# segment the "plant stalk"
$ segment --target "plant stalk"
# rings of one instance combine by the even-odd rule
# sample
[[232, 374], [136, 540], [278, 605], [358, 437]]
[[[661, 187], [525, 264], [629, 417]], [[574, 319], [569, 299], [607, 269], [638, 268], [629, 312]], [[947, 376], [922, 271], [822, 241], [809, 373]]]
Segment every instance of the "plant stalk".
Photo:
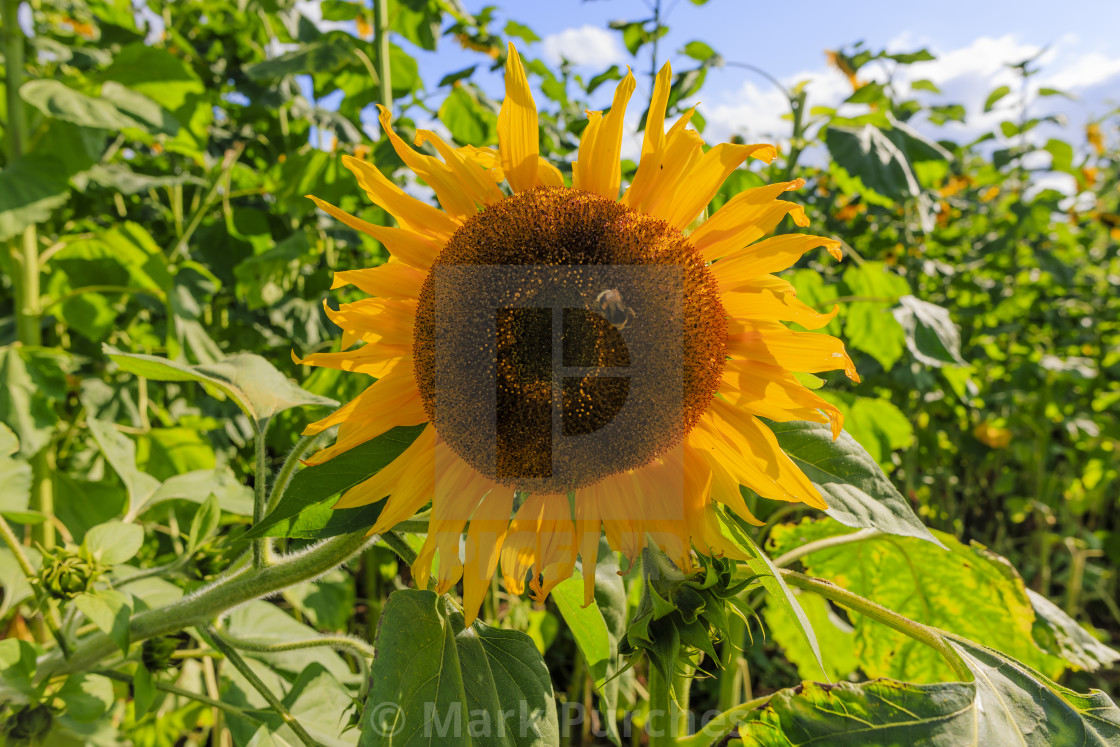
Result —
[[391, 111], [393, 106], [393, 100], [390, 55], [388, 9], [388, 0], [373, 0], [374, 24], [374, 40], [376, 47], [376, 62], [379, 81], [381, 105]]

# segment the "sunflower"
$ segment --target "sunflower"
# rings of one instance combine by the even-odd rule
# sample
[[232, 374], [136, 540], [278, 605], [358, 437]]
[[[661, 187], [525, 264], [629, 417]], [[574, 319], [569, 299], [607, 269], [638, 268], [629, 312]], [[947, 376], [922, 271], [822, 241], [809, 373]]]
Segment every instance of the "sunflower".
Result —
[[[624, 114], [636, 83], [629, 73], [617, 88], [609, 112], [589, 112], [568, 186], [560, 170], [539, 155], [538, 115], [520, 58], [511, 44], [505, 66], [506, 95], [498, 120], [499, 148], [451, 147], [431, 131], [418, 130], [415, 145], [429, 144], [439, 157], [418, 152], [393, 131], [388, 110], [380, 109], [381, 128], [406, 166], [435, 192], [440, 209], [410, 195], [364, 160], [342, 157], [369, 198], [395, 219], [396, 228], [371, 224], [311, 195], [321, 210], [383, 244], [392, 257], [379, 267], [336, 272], [333, 288], [353, 285], [370, 297], [327, 312], [342, 331], [342, 352], [313, 354], [297, 361], [376, 377], [362, 394], [304, 432], [314, 434], [338, 425], [337, 441], [307, 460], [318, 465], [397, 426], [424, 426], [416, 440], [391, 464], [343, 494], [335, 509], [385, 502], [371, 533], [387, 531], [431, 503], [428, 535], [411, 570], [421, 589], [433, 578], [441, 594], [462, 580], [463, 605], [469, 625], [499, 564], [508, 590], [541, 601], [582, 562], [586, 602], [591, 603], [600, 537], [632, 561], [650, 542], [685, 570], [693, 568], [692, 553], [737, 554], [721, 530], [716, 501], [757, 526], [738, 488], [743, 484], [765, 498], [826, 508], [820, 494], [781, 448], [765, 421], [811, 420], [842, 429], [841, 412], [803, 386], [794, 373], [843, 369], [851, 380], [859, 379], [841, 341], [824, 334], [790, 330], [784, 321], [819, 330], [832, 319], [797, 300], [792, 285], [773, 275], [820, 246], [839, 258], [839, 241], [800, 233], [763, 238], [788, 214], [799, 227], [809, 224], [801, 207], [779, 197], [804, 185], [799, 179], [742, 191], [705, 221], [695, 224], [730, 173], [751, 157], [769, 162], [777, 155], [773, 145], [721, 144], [705, 150], [700, 134], [688, 128], [695, 106], [664, 131], [672, 73], [667, 63], [656, 78], [638, 167], [631, 184], [621, 192], [620, 157]], [[540, 310], [548, 288], [566, 287], [582, 299], [556, 317]], [[643, 357], [663, 384], [650, 386], [614, 374], [640, 362]], [[590, 371], [589, 376], [554, 376], [553, 339], [563, 344], [562, 365]], [[627, 412], [629, 426], [609, 431]], [[563, 428], [547, 425], [561, 412]]]

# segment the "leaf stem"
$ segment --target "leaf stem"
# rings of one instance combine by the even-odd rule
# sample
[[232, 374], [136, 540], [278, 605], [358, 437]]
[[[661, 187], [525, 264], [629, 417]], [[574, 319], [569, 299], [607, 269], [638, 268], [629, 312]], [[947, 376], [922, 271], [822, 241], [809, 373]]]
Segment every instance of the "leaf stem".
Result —
[[358, 698], [365, 698], [369, 685], [369, 661], [375, 657], [376, 651], [372, 645], [355, 637], [346, 635], [323, 635], [313, 638], [275, 643], [261, 643], [225, 636], [224, 640], [237, 649], [260, 653], [270, 653], [317, 647], [328, 647], [338, 650], [344, 650], [354, 655], [360, 668], [361, 686]]
[[[281, 558], [275, 564], [253, 571], [245, 568], [232, 575], [223, 577], [175, 602], [134, 615], [130, 624], [130, 638], [134, 644], [156, 636], [169, 634], [194, 625], [204, 624], [231, 609], [252, 600], [269, 595], [294, 584], [314, 578], [344, 562], [374, 539], [362, 531], [336, 537], [304, 550]], [[52, 654], [41, 660], [38, 671], [39, 679], [85, 670], [119, 650], [107, 635], [100, 633], [82, 642], [68, 659]]]
[[[170, 694], [190, 699], [228, 712], [257, 723], [264, 723], [260, 718], [249, 711], [227, 703], [169, 684], [157, 681], [153, 678], [152, 685], [157, 689]], [[133, 683], [133, 677], [123, 673], [109, 670], [93, 670], [91, 673], [124, 683]]]
[[277, 506], [303, 457], [311, 448], [322, 433], [301, 437], [289, 453], [276, 476], [267, 501], [265, 515], [269, 514]]
[[873, 528], [866, 528], [855, 532], [821, 539], [809, 543], [785, 553], [774, 560], [774, 565], [780, 568], [788, 566], [797, 560], [818, 551], [825, 549], [863, 541], [884, 534], [880, 530]]
[[[253, 526], [257, 525], [263, 520], [270, 499], [267, 490], [268, 469], [266, 469], [267, 453], [266, 434], [270, 420], [266, 418], [260, 422], [255, 439], [256, 452], [254, 492]], [[273, 562], [272, 543], [270, 537], [253, 540], [252, 546], [253, 558], [253, 564], [254, 568], [260, 568]]]
[[417, 558], [417, 554], [412, 548], [404, 539], [398, 531], [394, 530], [389, 530], [380, 535], [381, 540], [403, 560], [410, 565], [414, 563]]
[[813, 592], [829, 600], [867, 616], [907, 636], [926, 644], [940, 653], [953, 669], [955, 674], [965, 682], [974, 681], [974, 676], [964, 661], [942, 636], [938, 629], [918, 623], [830, 582], [793, 571], [782, 569], [781, 573], [787, 583], [791, 586]]
[[211, 626], [201, 626], [197, 629], [207, 638], [213, 647], [221, 651], [226, 660], [239, 671], [293, 731], [300, 740], [308, 747], [317, 747], [317, 743], [281, 701], [257, 675], [254, 671], [228, 642]]
[[388, 9], [388, 0], [373, 0], [374, 22], [374, 39], [377, 51], [377, 69], [379, 81], [381, 104], [388, 110], [392, 111], [393, 101], [390, 56]]
[[677, 740], [675, 744], [679, 747], [704, 747], [714, 743], [733, 729], [740, 723], [742, 715], [764, 705], [773, 695], [767, 695], [735, 706], [713, 718], [698, 733]]

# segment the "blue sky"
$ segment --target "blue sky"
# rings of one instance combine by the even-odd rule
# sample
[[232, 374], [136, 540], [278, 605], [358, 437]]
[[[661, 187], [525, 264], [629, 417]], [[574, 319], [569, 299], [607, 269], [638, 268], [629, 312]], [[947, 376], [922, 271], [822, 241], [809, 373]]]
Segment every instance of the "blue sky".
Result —
[[[987, 0], [942, 0], [932, 3], [897, 0], [755, 2], [751, 0], [711, 0], [699, 8], [689, 0], [662, 0], [670, 32], [662, 40], [658, 55], [680, 69], [691, 63], [679, 53], [687, 41], [704, 40], [727, 59], [761, 67], [787, 85], [808, 80], [809, 105], [836, 106], [852, 92], [844, 76], [827, 66], [824, 52], [863, 40], [870, 48], [899, 52], [928, 47], [939, 60], [914, 65], [894, 79], [903, 86], [920, 77], [933, 80], [943, 93], [920, 93], [930, 103], [961, 103], [969, 113], [969, 121], [930, 133], [964, 140], [993, 128], [998, 121], [1013, 116], [1014, 97], [1008, 97], [994, 112], [983, 114], [983, 102], [992, 88], [1017, 81], [1007, 66], [1045, 50], [1040, 60], [1042, 70], [1031, 86], [1061, 88], [1076, 96], [1074, 101], [1056, 97], [1036, 101], [1031, 115], [1059, 114], [1078, 132], [1086, 122], [1120, 106], [1120, 0], [1073, 0], [1066, 2]], [[648, 97], [650, 60], [648, 46], [635, 60], [627, 53], [619, 33], [607, 28], [610, 21], [650, 18], [652, 0], [525, 0], [501, 3], [461, 0], [468, 11], [477, 12], [490, 3], [498, 5], [494, 29], [500, 31], [510, 19], [529, 25], [543, 40], [531, 45], [519, 44], [522, 54], [555, 63], [563, 56], [578, 63], [577, 71], [589, 77], [613, 64], [633, 66], [639, 82], [635, 103]], [[783, 95], [766, 80], [739, 68], [713, 69], [701, 94], [701, 111], [708, 123], [706, 138], [716, 142], [738, 133], [755, 140], [781, 141], [789, 132]], [[445, 74], [478, 63], [475, 81], [498, 99], [503, 89], [500, 73], [487, 73], [486, 59], [445, 37], [434, 54], [412, 49], [429, 88]], [[877, 63], [861, 71], [861, 78], [885, 79], [888, 70]], [[623, 154], [640, 149], [640, 136], [633, 134], [623, 143]], [[611, 86], [603, 86], [593, 104], [608, 106]], [[1043, 143], [1057, 129], [1041, 127], [1031, 135]], [[632, 104], [633, 131], [644, 105]]]

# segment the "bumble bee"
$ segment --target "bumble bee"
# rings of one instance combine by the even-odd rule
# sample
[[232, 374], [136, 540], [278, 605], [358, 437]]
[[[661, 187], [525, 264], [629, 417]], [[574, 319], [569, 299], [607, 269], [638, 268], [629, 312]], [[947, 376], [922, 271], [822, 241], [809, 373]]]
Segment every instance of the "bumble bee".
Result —
[[623, 302], [621, 292], [617, 289], [608, 289], [599, 293], [596, 297], [596, 303], [605, 318], [617, 329], [622, 330], [637, 314]]

